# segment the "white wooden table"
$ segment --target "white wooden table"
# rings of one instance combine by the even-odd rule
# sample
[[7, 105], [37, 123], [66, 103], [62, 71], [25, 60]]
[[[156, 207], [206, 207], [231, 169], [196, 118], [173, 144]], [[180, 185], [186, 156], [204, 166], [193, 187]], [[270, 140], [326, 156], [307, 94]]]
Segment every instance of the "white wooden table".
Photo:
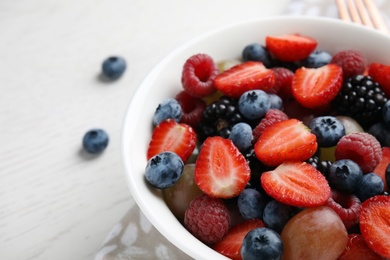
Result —
[[[1, 0], [0, 5], [0, 218], [0, 259], [73, 259], [93, 259], [108, 232], [134, 204], [126, 184], [120, 151], [122, 121], [129, 101], [136, 88], [149, 71], [168, 53], [192, 38], [220, 26], [247, 19], [294, 12], [299, 5], [286, 11], [289, 0], [218, 0], [212, 1], [202, 0], [190, 1], [168, 0], [76, 0], [59, 1], [39, 0]], [[108, 147], [101, 156], [90, 156], [81, 150], [81, 139], [85, 132], [94, 127], [104, 128], [111, 138]], [[119, 55], [127, 59], [128, 67], [122, 78], [114, 82], [102, 82], [99, 77], [102, 60], [111, 55]]]

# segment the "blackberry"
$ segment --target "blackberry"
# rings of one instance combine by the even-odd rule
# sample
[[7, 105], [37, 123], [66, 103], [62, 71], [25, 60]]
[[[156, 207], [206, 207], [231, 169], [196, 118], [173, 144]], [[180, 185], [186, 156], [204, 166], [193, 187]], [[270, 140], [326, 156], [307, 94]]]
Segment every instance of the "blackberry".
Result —
[[385, 94], [378, 83], [372, 80], [373, 79], [369, 76], [358, 75], [347, 79], [344, 83], [342, 88], [334, 100], [333, 104], [340, 114], [352, 117], [361, 124], [363, 128], [367, 129], [374, 123], [381, 120], [382, 107], [387, 101]]
[[309, 165], [310, 164], [318, 170], [325, 176], [327, 175], [328, 170], [332, 163], [331, 161], [327, 160], [320, 160], [320, 158], [318, 156], [314, 155], [306, 161]]
[[207, 137], [214, 136], [220, 136], [225, 138], [229, 137], [232, 127], [237, 123], [244, 122], [249, 123], [252, 127], [255, 122], [250, 122], [242, 116], [238, 108], [238, 100], [224, 96], [222, 96], [219, 100], [212, 103], [207, 106], [204, 111], [201, 121], [198, 126], [197, 130], [198, 138], [203, 142]]

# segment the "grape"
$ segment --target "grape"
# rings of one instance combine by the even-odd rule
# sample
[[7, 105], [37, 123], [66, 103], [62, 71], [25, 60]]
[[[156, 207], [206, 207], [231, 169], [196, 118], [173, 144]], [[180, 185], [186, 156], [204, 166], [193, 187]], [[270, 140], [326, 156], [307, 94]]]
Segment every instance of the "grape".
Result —
[[350, 117], [346, 116], [336, 116], [337, 119], [342, 122], [345, 128], [346, 135], [351, 133], [354, 132], [364, 132], [364, 131], [360, 124], [354, 119]]
[[331, 209], [325, 206], [321, 206], [319, 207], [309, 208], [302, 211], [289, 220], [281, 234], [282, 240], [284, 244], [284, 251], [283, 260], [296, 259], [310, 259], [333, 260], [338, 258], [338, 257], [344, 250], [348, 240], [348, 236], [347, 231], [340, 217]]
[[163, 197], [166, 203], [174, 215], [181, 221], [184, 219], [184, 213], [192, 199], [203, 193], [196, 184], [194, 180], [194, 174], [195, 164], [185, 164], [182, 175], [176, 184], [168, 188], [163, 190]]

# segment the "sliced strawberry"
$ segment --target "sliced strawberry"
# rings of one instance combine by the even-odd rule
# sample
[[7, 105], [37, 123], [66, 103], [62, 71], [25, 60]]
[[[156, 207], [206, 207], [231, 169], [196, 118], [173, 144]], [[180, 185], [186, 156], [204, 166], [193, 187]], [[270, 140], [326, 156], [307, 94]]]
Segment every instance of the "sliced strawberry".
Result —
[[265, 227], [264, 222], [259, 219], [249, 219], [251, 220], [246, 220], [232, 227], [225, 236], [223, 240], [213, 245], [213, 249], [218, 252], [227, 257], [234, 260], [240, 260], [242, 259], [240, 251], [241, 251], [242, 242], [246, 234], [250, 231], [257, 228]]
[[284, 34], [286, 35], [274, 36], [266, 36], [266, 47], [271, 54], [277, 59], [288, 62], [297, 61], [307, 58], [316, 48], [318, 43], [315, 39], [297, 34]]
[[309, 128], [300, 121], [296, 119], [290, 119], [275, 123], [265, 129], [254, 146], [254, 150], [257, 158], [264, 164], [268, 166], [276, 166], [286, 161], [305, 161], [314, 155], [318, 146], [315, 135], [311, 133]]
[[290, 161], [282, 164], [273, 170], [265, 172], [261, 175], [261, 185], [269, 196], [282, 203], [293, 206], [302, 207], [308, 207], [324, 205], [331, 196], [331, 190], [327, 180], [316, 168], [306, 162]]
[[342, 86], [343, 78], [342, 68], [340, 66], [333, 64], [328, 64], [318, 68], [307, 68], [303, 67], [297, 70], [296, 71], [292, 83], [292, 93], [295, 99], [303, 106], [309, 108], [317, 108], [322, 107], [328, 104], [336, 97]]
[[359, 220], [360, 224], [360, 230], [363, 237], [369, 247], [374, 251], [381, 256], [385, 258], [390, 258], [390, 196], [379, 195], [370, 198], [363, 202], [361, 208]]
[[369, 65], [368, 71], [368, 75], [372, 77], [372, 79], [380, 85], [382, 89], [385, 93], [387, 97], [390, 97], [390, 65], [386, 65], [379, 63], [373, 63]]
[[196, 145], [196, 134], [192, 127], [186, 124], [178, 123], [172, 119], [167, 119], [159, 124], [153, 131], [150, 143], [147, 152], [147, 160], [159, 153], [165, 151], [169, 151], [174, 152], [181, 157], [181, 158], [185, 163], [191, 155]]
[[237, 196], [244, 189], [250, 178], [250, 169], [248, 163], [245, 158], [236, 147], [230, 139], [226, 139], [218, 136], [214, 136], [206, 139], [201, 148], [196, 162], [194, 175], [196, 183], [202, 191], [212, 197], [225, 198], [231, 198]]
[[237, 98], [241, 96], [241, 94], [247, 91], [255, 89], [260, 89], [266, 91], [272, 88], [275, 83], [275, 78], [274, 74], [272, 70], [266, 68], [261, 62], [252, 61], [248, 61], [241, 64], [239, 64], [231, 68], [220, 74], [215, 78], [214, 83], [215, 88], [217, 89], [225, 95], [230, 97]]
[[338, 260], [383, 260], [383, 258], [377, 254], [367, 246], [367, 244], [361, 234], [349, 234], [348, 237], [348, 241], [345, 249], [341, 255], [339, 256]]
[[389, 187], [387, 186], [386, 177], [386, 169], [387, 167], [390, 163], [390, 147], [382, 147], [382, 159], [373, 171], [375, 173], [380, 176], [384, 184], [384, 190], [387, 191], [385, 190], [389, 191]]

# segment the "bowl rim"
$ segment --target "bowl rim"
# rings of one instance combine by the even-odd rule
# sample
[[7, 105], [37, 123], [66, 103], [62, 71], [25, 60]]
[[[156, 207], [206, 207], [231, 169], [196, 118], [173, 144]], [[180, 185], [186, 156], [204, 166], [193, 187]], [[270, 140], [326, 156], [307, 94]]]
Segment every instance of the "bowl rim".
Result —
[[[130, 119], [134, 117], [134, 113], [138, 106], [147, 95], [152, 84], [156, 79], [167, 64], [179, 54], [197, 43], [203, 41], [211, 36], [233, 28], [248, 25], [254, 23], [260, 23], [276, 21], [289, 21], [300, 22], [315, 21], [318, 23], [324, 23], [330, 26], [333, 25], [341, 26], [349, 29], [354, 28], [376, 34], [385, 37], [390, 43], [390, 36], [384, 34], [371, 28], [362, 26], [354, 23], [349, 23], [336, 18], [292, 15], [277, 15], [253, 19], [249, 19], [225, 25], [209, 31], [193, 38], [167, 54], [164, 58], [157, 63], [145, 77], [137, 87], [128, 104], [123, 121], [121, 136], [121, 154], [123, 163], [125, 170], [125, 176], [128, 187], [134, 200], [142, 212], [155, 228], [171, 243], [180, 250], [191, 257], [195, 257], [195, 259], [202, 259], [203, 254], [197, 251], [192, 249], [194, 243], [200, 245], [204, 245], [210, 259], [228, 259], [208, 247], [194, 237], [194, 240], [189, 241], [185, 241], [172, 232], [172, 228], [166, 225], [165, 226], [160, 223], [158, 214], [155, 214], [153, 207], [146, 204], [146, 201], [140, 193], [132, 174], [132, 164], [129, 158], [129, 145], [131, 138], [131, 133], [134, 133], [136, 127]], [[151, 193], [155, 192], [151, 190]]]

